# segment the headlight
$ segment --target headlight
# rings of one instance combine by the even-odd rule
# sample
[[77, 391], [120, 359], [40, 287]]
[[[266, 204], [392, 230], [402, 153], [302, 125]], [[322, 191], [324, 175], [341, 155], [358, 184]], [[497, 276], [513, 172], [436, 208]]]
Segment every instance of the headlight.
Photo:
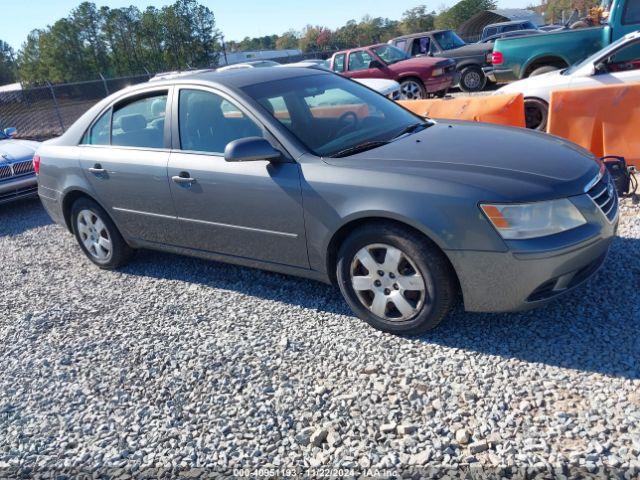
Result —
[[443, 75], [444, 73], [444, 69], [442, 68], [437, 68], [432, 70], [432, 75], [433, 77]]
[[556, 200], [523, 204], [480, 204], [481, 209], [502, 237], [507, 240], [526, 239], [541, 237], [558, 233], [575, 228], [586, 223], [585, 219], [578, 209], [567, 199]]

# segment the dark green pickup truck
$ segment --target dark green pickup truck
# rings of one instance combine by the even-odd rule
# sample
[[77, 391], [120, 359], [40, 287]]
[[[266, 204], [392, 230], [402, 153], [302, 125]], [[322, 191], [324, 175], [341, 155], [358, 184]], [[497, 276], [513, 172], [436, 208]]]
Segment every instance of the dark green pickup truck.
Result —
[[565, 29], [534, 35], [495, 40], [492, 59], [493, 67], [488, 73], [490, 80], [501, 83], [509, 82], [554, 69], [564, 68], [585, 58], [626, 34], [640, 29], [640, 0], [604, 0], [601, 9], [608, 13], [600, 26], [575, 29]]

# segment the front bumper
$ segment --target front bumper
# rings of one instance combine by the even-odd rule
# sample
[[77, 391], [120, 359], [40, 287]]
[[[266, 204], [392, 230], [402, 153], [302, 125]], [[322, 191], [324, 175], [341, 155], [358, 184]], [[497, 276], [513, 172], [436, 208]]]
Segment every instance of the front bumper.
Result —
[[6, 180], [0, 181], [0, 204], [7, 203], [22, 198], [31, 197], [37, 195], [37, 179], [35, 174], [30, 174], [28, 175], [17, 176]]
[[543, 305], [583, 283], [595, 273], [603, 263], [617, 229], [618, 216], [611, 223], [587, 195], [570, 198], [584, 215], [588, 224], [547, 238], [507, 242], [508, 252], [447, 251], [448, 256], [458, 276], [462, 290], [466, 311], [501, 312], [523, 310]]

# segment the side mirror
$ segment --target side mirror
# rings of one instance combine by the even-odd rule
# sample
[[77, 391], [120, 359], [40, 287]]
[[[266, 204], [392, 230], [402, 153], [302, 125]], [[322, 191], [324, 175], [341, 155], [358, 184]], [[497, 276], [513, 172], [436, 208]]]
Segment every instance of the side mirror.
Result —
[[227, 162], [267, 161], [276, 161], [282, 159], [282, 152], [276, 149], [265, 139], [261, 137], [247, 137], [231, 141], [225, 148], [224, 157]]
[[18, 133], [16, 128], [14, 127], [9, 127], [4, 130], [4, 133], [7, 137], [12, 138], [16, 136], [17, 134]]
[[605, 61], [601, 61], [593, 66], [593, 70], [592, 75], [596, 75], [601, 73], [605, 73], [607, 70], [606, 63]]
[[383, 68], [383, 64], [380, 61], [376, 60], [371, 60], [368, 67], [370, 69], [381, 69]]

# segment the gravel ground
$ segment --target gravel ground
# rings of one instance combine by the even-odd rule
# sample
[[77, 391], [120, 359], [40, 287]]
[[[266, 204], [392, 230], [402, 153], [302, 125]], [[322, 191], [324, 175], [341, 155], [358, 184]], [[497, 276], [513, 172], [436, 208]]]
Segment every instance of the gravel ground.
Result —
[[236, 468], [271, 468], [274, 476], [284, 475], [282, 468], [297, 468], [311, 476], [341, 472], [311, 469], [322, 467], [396, 475], [433, 476], [476, 469], [520, 478], [535, 472], [573, 477], [583, 473], [635, 476], [640, 474], [640, 299], [640, 207], [625, 203], [619, 234], [606, 265], [590, 283], [546, 308], [519, 314], [468, 314], [458, 309], [436, 331], [418, 338], [401, 338], [377, 332], [350, 315], [336, 288], [297, 278], [165, 254], [140, 251], [131, 265], [118, 272], [102, 272], [84, 258], [70, 235], [50, 221], [36, 200], [0, 207], [0, 215], [0, 478], [62, 469], [71, 474], [166, 477], [232, 474]]

